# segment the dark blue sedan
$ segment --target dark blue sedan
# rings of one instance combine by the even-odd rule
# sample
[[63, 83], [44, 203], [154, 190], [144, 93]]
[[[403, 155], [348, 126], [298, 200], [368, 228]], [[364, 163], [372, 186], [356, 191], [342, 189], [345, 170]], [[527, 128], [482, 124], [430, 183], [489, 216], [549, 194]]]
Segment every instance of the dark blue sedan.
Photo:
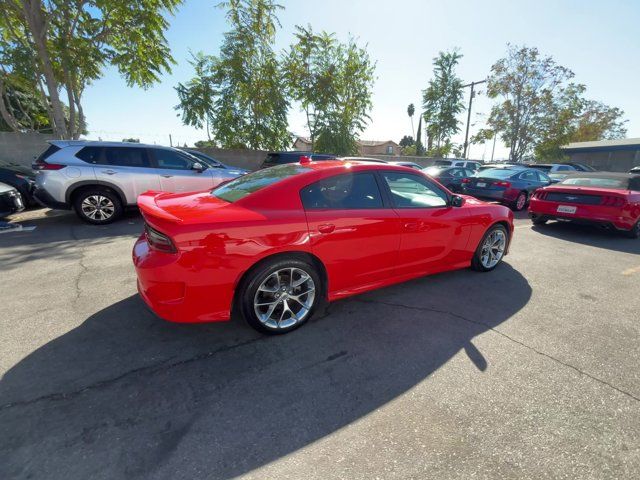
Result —
[[470, 178], [463, 181], [463, 192], [476, 198], [497, 201], [511, 207], [513, 210], [520, 211], [525, 208], [534, 191], [551, 183], [551, 179], [544, 172], [529, 168], [496, 168], [481, 171]]
[[453, 192], [460, 193], [463, 191], [462, 186], [464, 181], [475, 174], [472, 170], [459, 167], [437, 166], [433, 166], [423, 169], [422, 171], [433, 178]]

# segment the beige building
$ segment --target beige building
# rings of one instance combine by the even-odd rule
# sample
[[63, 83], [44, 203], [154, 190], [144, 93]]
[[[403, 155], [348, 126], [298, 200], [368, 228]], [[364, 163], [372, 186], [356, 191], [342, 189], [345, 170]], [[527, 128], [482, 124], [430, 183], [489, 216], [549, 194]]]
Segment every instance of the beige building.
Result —
[[[358, 155], [364, 156], [371, 155], [382, 155], [399, 156], [401, 153], [401, 147], [395, 142], [390, 140], [382, 141], [357, 140], [358, 150]], [[308, 138], [302, 137], [297, 137], [293, 145], [293, 149], [297, 151], [311, 151], [311, 142]]]

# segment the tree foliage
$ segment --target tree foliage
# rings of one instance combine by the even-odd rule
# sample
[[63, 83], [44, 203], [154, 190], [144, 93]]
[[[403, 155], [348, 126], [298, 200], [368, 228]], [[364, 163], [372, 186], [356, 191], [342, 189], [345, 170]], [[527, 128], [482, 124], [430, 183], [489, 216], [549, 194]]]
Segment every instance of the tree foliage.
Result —
[[509, 46], [507, 56], [497, 61], [492, 67], [488, 83], [487, 93], [490, 98], [500, 100], [492, 108], [487, 123], [489, 128], [480, 131], [472, 138], [472, 142], [483, 142], [498, 134], [510, 150], [509, 160], [519, 161], [536, 153], [536, 157], [552, 160], [562, 158], [560, 146], [571, 142], [623, 137], [626, 133], [621, 110], [584, 97], [586, 86], [570, 82], [574, 75], [572, 71], [556, 63], [552, 57], [545, 57], [535, 48]]
[[399, 146], [404, 148], [415, 144], [415, 141], [413, 137], [405, 135], [400, 141], [399, 144]]
[[337, 41], [333, 35], [326, 32], [315, 34], [310, 26], [305, 28], [297, 26], [296, 41], [284, 55], [284, 76], [291, 98], [300, 103], [302, 109], [305, 113], [313, 151], [345, 155], [357, 153], [356, 141], [360, 132], [364, 129], [369, 119], [368, 113], [372, 106], [371, 96], [374, 79], [375, 66], [365, 48], [360, 48], [352, 38], [344, 44]]
[[549, 125], [549, 118], [557, 109], [557, 101], [573, 76], [573, 72], [566, 68], [557, 64], [551, 57], [543, 57], [536, 48], [509, 46], [507, 56], [499, 60], [492, 66], [487, 91], [489, 98], [501, 100], [493, 106], [487, 122], [491, 130], [497, 132], [510, 150], [509, 159], [516, 162], [531, 154], [535, 146], [543, 140]]
[[[182, 0], [47, 0], [5, 0], [0, 11], [0, 36], [3, 40], [2, 50], [14, 60], [1, 65], [4, 71], [18, 74], [29, 79], [35, 91], [39, 92], [41, 100], [46, 103], [50, 124], [56, 135], [62, 138], [76, 138], [86, 127], [81, 101], [84, 90], [90, 82], [100, 77], [105, 65], [114, 65], [130, 85], [138, 85], [146, 88], [158, 80], [161, 73], [169, 70], [173, 62], [164, 34], [168, 24], [164, 14], [173, 12]], [[66, 95], [66, 107], [60, 97]]]
[[276, 13], [282, 7], [270, 0], [230, 0], [219, 5], [227, 10], [227, 19], [232, 29], [225, 33], [219, 57], [197, 54], [192, 62], [197, 73], [193, 79], [176, 87], [180, 102], [176, 108], [181, 111], [184, 123], [198, 127], [208, 123], [216, 142], [224, 148], [280, 149], [290, 146], [291, 140], [287, 127], [288, 101], [280, 81], [281, 71], [273, 47], [279, 22]]
[[458, 51], [442, 52], [433, 60], [434, 69], [433, 73], [434, 77], [429, 81], [429, 85], [423, 92], [423, 115], [426, 125], [426, 130], [430, 143], [435, 145], [428, 154], [440, 157], [445, 150], [449, 150], [450, 137], [458, 132], [460, 128], [457, 116], [464, 110], [462, 81], [456, 76], [455, 69], [462, 57]]

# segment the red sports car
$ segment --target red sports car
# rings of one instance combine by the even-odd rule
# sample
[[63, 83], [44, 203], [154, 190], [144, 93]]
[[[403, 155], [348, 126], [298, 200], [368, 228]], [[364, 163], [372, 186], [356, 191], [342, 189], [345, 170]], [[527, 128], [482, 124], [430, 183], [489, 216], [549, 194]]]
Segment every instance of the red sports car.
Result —
[[549, 220], [570, 221], [612, 227], [623, 232], [632, 238], [640, 238], [640, 175], [604, 172], [580, 172], [571, 175], [558, 183], [538, 190], [530, 200], [529, 215], [535, 225], [545, 224]]
[[146, 222], [145, 231], [133, 248], [133, 259], [137, 273], [139, 292], [151, 309], [164, 319], [177, 322], [206, 322], [227, 320], [236, 308], [254, 329], [268, 333], [285, 333], [308, 320], [321, 301], [331, 301], [432, 273], [468, 267], [481, 271], [493, 270], [507, 252], [513, 229], [513, 215], [508, 208], [453, 194], [421, 172], [405, 167], [371, 163], [333, 161], [303, 162], [273, 167], [240, 177], [211, 191], [192, 193], [146, 192], [137, 201]]

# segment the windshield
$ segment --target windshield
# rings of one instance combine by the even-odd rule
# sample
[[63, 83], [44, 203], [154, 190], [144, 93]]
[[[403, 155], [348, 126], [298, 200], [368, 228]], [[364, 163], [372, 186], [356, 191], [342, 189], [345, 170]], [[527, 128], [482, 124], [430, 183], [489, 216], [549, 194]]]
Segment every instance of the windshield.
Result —
[[529, 168], [539, 169], [537, 170], [545, 171], [549, 171], [553, 168], [552, 167], [551, 165], [538, 165], [534, 164], [529, 166], [531, 167]]
[[625, 190], [629, 189], [629, 178], [618, 178], [596, 177], [571, 177], [564, 180], [559, 184], [567, 185], [587, 187], [605, 188]]
[[251, 194], [291, 176], [305, 172], [310, 171], [310, 169], [299, 164], [287, 164], [257, 171], [235, 179], [214, 189], [211, 193], [216, 197], [231, 203], [235, 202]]
[[445, 160], [436, 160], [434, 163], [434, 165], [444, 166], [448, 166], [451, 165], [451, 161]]
[[474, 175], [476, 177], [480, 177], [495, 178], [500, 179], [507, 178], [515, 174], [516, 172], [512, 170], [508, 169], [504, 169], [492, 168], [494, 169], [489, 169], [479, 172]]

